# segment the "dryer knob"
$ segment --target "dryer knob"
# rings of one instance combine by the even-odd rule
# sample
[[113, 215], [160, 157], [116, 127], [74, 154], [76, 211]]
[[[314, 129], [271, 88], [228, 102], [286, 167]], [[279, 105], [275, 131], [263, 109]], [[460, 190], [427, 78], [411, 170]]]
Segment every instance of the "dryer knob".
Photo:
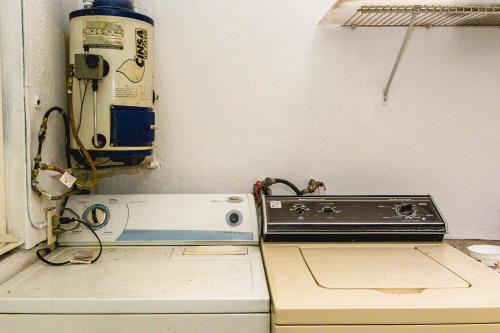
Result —
[[240, 217], [238, 213], [232, 212], [234, 213], [231, 213], [229, 217], [229, 221], [233, 224], [236, 224], [240, 221]]

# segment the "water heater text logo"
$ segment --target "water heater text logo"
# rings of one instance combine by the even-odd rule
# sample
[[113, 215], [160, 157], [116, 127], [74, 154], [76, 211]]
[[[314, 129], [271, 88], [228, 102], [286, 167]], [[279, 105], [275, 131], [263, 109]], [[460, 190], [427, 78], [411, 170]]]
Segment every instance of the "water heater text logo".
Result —
[[143, 78], [145, 73], [146, 61], [148, 58], [148, 31], [144, 29], [136, 29], [135, 38], [136, 50], [136, 54], [134, 59], [128, 59], [118, 68], [117, 72], [121, 73], [126, 76], [128, 80], [134, 83], [140, 82]]
[[124, 28], [119, 24], [114, 22], [102, 21], [86, 21], [82, 32], [83, 34], [83, 40], [84, 46], [91, 48], [116, 49], [123, 50]]
[[148, 34], [147, 30], [141, 29], [136, 29], [136, 54], [135, 61], [138, 67], [145, 67], [145, 61], [148, 57]]

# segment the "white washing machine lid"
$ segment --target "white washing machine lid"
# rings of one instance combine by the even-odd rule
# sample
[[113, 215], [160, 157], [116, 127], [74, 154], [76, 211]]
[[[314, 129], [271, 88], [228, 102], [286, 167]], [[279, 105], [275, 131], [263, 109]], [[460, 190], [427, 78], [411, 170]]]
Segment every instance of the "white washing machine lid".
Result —
[[411, 244], [370, 244], [366, 243], [306, 244], [263, 243], [262, 248], [272, 301], [273, 322], [277, 325], [404, 325], [481, 324], [500, 323], [500, 276], [492, 270], [448, 245], [439, 243]]
[[[269, 298], [261, 256], [258, 246], [215, 246], [199, 247], [182, 246], [178, 247], [115, 247], [105, 248], [102, 256], [98, 263], [91, 265], [74, 265], [59, 267], [47, 266], [39, 261], [4, 284], [0, 286], [0, 313], [80, 314], [105, 313], [149, 314], [210, 313], [265, 313], [269, 311]], [[72, 257], [74, 253], [83, 248], [62, 248], [50, 258], [54, 261], [63, 261]]]

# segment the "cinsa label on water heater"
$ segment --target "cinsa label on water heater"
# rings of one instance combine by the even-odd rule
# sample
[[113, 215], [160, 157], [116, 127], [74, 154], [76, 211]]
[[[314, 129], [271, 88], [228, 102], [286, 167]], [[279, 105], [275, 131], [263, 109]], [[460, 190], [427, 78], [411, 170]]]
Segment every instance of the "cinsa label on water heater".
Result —
[[126, 76], [129, 81], [133, 83], [141, 82], [144, 76], [146, 68], [146, 61], [148, 58], [148, 33], [146, 29], [137, 28], [135, 33], [136, 37], [135, 41], [136, 43], [136, 53], [133, 59], [127, 59], [116, 71]]
[[124, 30], [121, 24], [116, 22], [102, 21], [86, 21], [83, 30], [83, 42], [85, 46], [89, 46], [91, 48], [95, 48], [118, 49], [123, 50]]

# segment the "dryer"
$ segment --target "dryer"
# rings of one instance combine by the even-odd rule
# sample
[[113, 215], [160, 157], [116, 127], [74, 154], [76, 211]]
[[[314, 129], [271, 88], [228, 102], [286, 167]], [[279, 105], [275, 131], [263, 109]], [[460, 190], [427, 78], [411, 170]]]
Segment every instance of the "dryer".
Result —
[[[2, 332], [70, 332], [74, 333], [103, 332], [175, 332], [192, 333], [211, 332], [266, 333], [270, 328], [269, 297], [262, 260], [258, 244], [259, 240], [256, 213], [253, 196], [248, 194], [232, 195], [215, 194], [211, 195], [104, 195], [71, 197], [67, 206], [83, 219], [94, 223], [94, 229], [105, 245], [101, 258], [95, 264], [54, 267], [38, 262], [0, 286], [0, 327]], [[77, 251], [92, 249], [94, 240], [91, 233], [81, 227], [63, 235], [60, 239], [62, 246], [48, 259], [59, 262], [73, 258]]]
[[272, 301], [272, 331], [278, 333], [489, 333], [500, 332], [500, 276], [492, 270], [457, 250], [441, 242], [446, 229], [443, 218], [430, 196], [347, 196], [288, 197], [270, 196], [263, 199], [263, 220], [264, 240], [262, 250]]

